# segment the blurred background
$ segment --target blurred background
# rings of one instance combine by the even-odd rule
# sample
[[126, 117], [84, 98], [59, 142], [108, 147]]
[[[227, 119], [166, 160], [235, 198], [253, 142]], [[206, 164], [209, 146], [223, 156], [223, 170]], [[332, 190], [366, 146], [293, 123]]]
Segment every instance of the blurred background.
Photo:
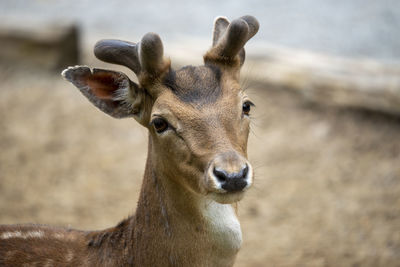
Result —
[[92, 47], [99, 38], [126, 39], [137, 43], [146, 32], [158, 32], [163, 40], [165, 56], [170, 57], [175, 67], [190, 64], [201, 64], [203, 53], [210, 47], [213, 20], [220, 15], [233, 19], [248, 14], [255, 16], [261, 23], [260, 31], [246, 46], [247, 57], [242, 73], [243, 84], [255, 104], [249, 147], [250, 160], [256, 168], [255, 186], [239, 205], [239, 215], [243, 230], [244, 242], [235, 266], [400, 266], [400, 2], [396, 0], [373, 0], [223, 1], [199, 1], [55, 0], [0, 0], [0, 224], [19, 223], [44, 223], [83, 229], [100, 229], [112, 226], [135, 211], [147, 150], [147, 131], [132, 120], [115, 120], [98, 111], [71, 85], [61, 78], [60, 71], [67, 66], [79, 64], [122, 70], [134, 80], [134, 75], [126, 69], [101, 63], [92, 56]]

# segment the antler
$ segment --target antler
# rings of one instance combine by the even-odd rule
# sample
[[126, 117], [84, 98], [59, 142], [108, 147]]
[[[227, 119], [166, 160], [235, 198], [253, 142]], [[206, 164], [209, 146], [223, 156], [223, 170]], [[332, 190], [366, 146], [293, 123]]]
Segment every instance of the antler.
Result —
[[169, 60], [164, 60], [163, 55], [163, 46], [160, 37], [154, 33], [147, 33], [138, 44], [120, 40], [101, 40], [96, 43], [94, 50], [95, 56], [99, 59], [106, 62], [125, 66], [131, 69], [139, 78], [139, 80], [146, 80], [147, 83], [150, 78], [155, 79], [160, 76], [163, 72], [169, 68], [170, 64]]
[[142, 39], [140, 45], [140, 59], [141, 65], [145, 72], [151, 75], [157, 75], [165, 70], [167, 64], [169, 68], [169, 62], [163, 59], [163, 45], [161, 40], [159, 36], [155, 33], [147, 33]]
[[245, 53], [243, 48], [246, 42], [256, 34], [259, 28], [259, 23], [253, 16], [244, 16], [234, 20], [230, 23], [226, 18], [220, 17], [215, 20], [213, 36], [213, 47], [208, 51], [204, 57], [205, 61], [214, 61], [227, 64], [232, 64], [236, 59], [239, 54], [240, 65], [244, 64]]
[[106, 39], [107, 40], [100, 40], [95, 44], [94, 53], [97, 58], [103, 61], [110, 63], [117, 64], [125, 66], [129, 68], [138, 76], [141, 71], [141, 67], [140, 63], [138, 59], [138, 45], [134, 43], [126, 41]]

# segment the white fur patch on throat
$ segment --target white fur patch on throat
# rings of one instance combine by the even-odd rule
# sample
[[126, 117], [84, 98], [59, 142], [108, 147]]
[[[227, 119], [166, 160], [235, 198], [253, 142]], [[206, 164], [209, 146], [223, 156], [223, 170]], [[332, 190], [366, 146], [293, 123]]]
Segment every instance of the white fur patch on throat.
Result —
[[214, 239], [220, 248], [228, 253], [232, 253], [236, 254], [240, 248], [242, 243], [242, 234], [240, 224], [238, 220], [232, 205], [228, 204], [221, 204], [211, 200], [206, 203], [204, 208], [203, 215], [209, 224], [211, 233], [212, 232]]

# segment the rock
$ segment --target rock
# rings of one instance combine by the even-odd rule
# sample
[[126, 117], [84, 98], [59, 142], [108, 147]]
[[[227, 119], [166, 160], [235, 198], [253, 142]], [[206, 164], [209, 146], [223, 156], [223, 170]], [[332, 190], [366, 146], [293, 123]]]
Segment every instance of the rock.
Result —
[[0, 65], [9, 67], [26, 68], [47, 71], [59, 71], [70, 65], [75, 65], [79, 63], [79, 31], [76, 25], [69, 23], [48, 23], [44, 24], [36, 23], [17, 23], [3, 22], [0, 25]]

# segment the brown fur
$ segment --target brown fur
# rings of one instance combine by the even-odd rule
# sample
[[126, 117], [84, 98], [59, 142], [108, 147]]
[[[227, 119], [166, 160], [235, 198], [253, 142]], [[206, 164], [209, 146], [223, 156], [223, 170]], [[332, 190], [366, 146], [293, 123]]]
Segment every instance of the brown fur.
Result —
[[[231, 205], [243, 198], [245, 189], [230, 192], [222, 190], [213, 171], [216, 166], [233, 175], [239, 173], [243, 166], [251, 167], [247, 160], [247, 142], [249, 131], [249, 117], [243, 113], [242, 107], [247, 98], [239, 85], [239, 57], [229, 64], [220, 58], [215, 60], [207, 55], [206, 66], [183, 68], [175, 72], [170, 67], [170, 62], [163, 59], [161, 41], [156, 34], [148, 34], [143, 38], [146, 44], [143, 58], [149, 61], [140, 66], [137, 59], [126, 61], [137, 70], [145, 66], [138, 75], [141, 85], [136, 85], [121, 73], [78, 66], [64, 70], [63, 76], [76, 85], [91, 102], [103, 111], [114, 117], [133, 117], [149, 130], [148, 154], [142, 187], [135, 215], [121, 222], [115, 227], [100, 231], [83, 231], [34, 225], [0, 226], [0, 266], [231, 266], [242, 242], [240, 228]], [[118, 50], [108, 51], [111, 41], [104, 41], [108, 46], [100, 45], [96, 55], [112, 62], [126, 62], [112, 57]], [[162, 119], [168, 123], [168, 129], [158, 134], [152, 122], [155, 118]], [[252, 171], [243, 178], [251, 186]], [[128, 52], [124, 44], [124, 54], [134, 55], [138, 53]]]

